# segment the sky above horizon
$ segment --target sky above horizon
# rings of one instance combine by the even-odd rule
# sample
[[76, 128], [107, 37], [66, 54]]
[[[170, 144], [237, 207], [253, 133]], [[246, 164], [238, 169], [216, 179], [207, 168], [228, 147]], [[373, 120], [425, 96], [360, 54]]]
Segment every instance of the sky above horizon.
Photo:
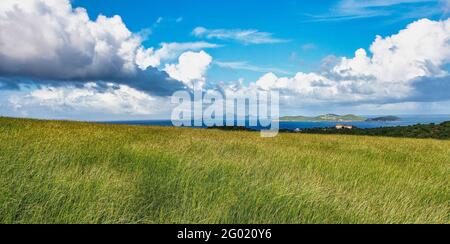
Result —
[[251, 1], [157, 0], [151, 1], [129, 0], [1, 0], [0, 5], [0, 116], [87, 120], [120, 120], [169, 118], [171, 110], [170, 95], [176, 90], [189, 90], [200, 87], [206, 91], [217, 89], [243, 92], [277, 89], [282, 93], [281, 115], [315, 115], [327, 113], [371, 115], [406, 114], [450, 114], [450, 22], [449, 18], [450, 0], [374, 0], [366, 1], [346, 0], [324, 1]]

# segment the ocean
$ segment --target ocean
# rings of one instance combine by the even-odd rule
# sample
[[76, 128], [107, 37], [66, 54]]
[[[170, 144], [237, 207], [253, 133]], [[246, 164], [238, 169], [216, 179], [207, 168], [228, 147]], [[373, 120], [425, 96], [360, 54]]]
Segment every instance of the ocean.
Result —
[[[280, 122], [280, 129], [287, 130], [305, 129], [312, 128], [325, 128], [334, 127], [338, 124], [342, 124], [351, 125], [355, 126], [359, 128], [374, 128], [385, 127], [406, 126], [420, 124], [429, 124], [433, 123], [438, 124], [446, 121], [450, 121], [450, 115], [398, 115], [396, 116], [402, 119], [398, 121], [381, 122], [377, 121], [373, 122]], [[117, 124], [135, 125], [148, 126], [174, 126], [170, 120], [143, 120], [139, 121], [108, 121], [104, 123]], [[258, 130], [264, 129], [264, 127], [258, 126], [254, 127], [248, 126], [249, 122], [246, 122], [247, 128]], [[363, 117], [371, 118], [380, 117], [378, 116], [365, 116]], [[199, 128], [206, 128], [206, 126], [202, 126]]]

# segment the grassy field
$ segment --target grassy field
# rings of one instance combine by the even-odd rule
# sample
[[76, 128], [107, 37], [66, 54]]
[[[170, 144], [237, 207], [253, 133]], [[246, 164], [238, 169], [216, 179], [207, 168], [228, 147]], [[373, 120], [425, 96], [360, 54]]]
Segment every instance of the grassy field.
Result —
[[66, 122], [53, 122], [0, 118], [0, 223], [450, 223], [450, 141], [347, 136], [283, 134], [273, 139], [260, 138], [259, 133], [179, 128], [143, 127]]

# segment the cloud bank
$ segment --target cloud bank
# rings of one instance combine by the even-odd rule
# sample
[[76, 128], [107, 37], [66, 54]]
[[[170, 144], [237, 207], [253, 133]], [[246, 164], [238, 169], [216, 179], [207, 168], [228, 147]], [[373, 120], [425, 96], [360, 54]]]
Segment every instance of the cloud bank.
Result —
[[[28, 92], [19, 92], [9, 98], [8, 103], [13, 111], [32, 110], [56, 111], [66, 114], [84, 111], [88, 114], [143, 115], [153, 114], [163, 107], [160, 102], [177, 90], [191, 89], [194, 80], [199, 80], [201, 86], [206, 82], [205, 73], [212, 59], [206, 52], [191, 52], [220, 46], [209, 42], [162, 43], [158, 49], [144, 47], [142, 43], [147, 37], [141, 33], [134, 34], [128, 29], [120, 16], [108, 17], [101, 15], [94, 20], [90, 19], [85, 8], [73, 8], [69, 0], [1, 0], [0, 8], [0, 90], [17, 89], [32, 90]], [[174, 61], [179, 57], [179, 64], [167, 64], [167, 62]]]
[[[353, 58], [342, 57], [322, 72], [316, 73], [298, 73], [293, 77], [278, 77], [272, 73], [268, 73], [250, 86], [265, 90], [280, 89], [285, 93], [298, 98], [305, 103], [318, 103], [322, 102], [335, 103], [359, 103], [366, 102], [377, 103], [414, 100], [418, 101], [423, 99], [424, 91], [430, 91], [434, 88], [444, 87], [448, 88], [450, 84], [450, 78], [445, 66], [450, 62], [450, 20], [440, 21], [433, 21], [426, 19], [422, 19], [411, 24], [397, 34], [386, 38], [376, 37], [370, 48], [371, 56], [363, 49], [358, 49]], [[450, 93], [444, 92], [427, 95], [427, 101], [450, 100]]]
[[156, 50], [142, 46], [143, 36], [130, 32], [119, 16], [108, 17], [101, 15], [94, 21], [90, 19], [85, 8], [73, 8], [69, 0], [1, 0], [0, 5], [0, 76], [20, 78], [2, 82], [2, 88], [14, 88], [12, 81], [22, 82], [26, 79], [40, 84], [65, 85], [68, 81], [82, 83], [94, 81], [105, 82], [113, 82], [135, 88], [157, 96], [169, 96], [176, 90], [185, 89], [185, 84], [175, 79], [157, 68], [163, 62], [175, 59], [182, 53], [188, 50], [197, 50], [217, 47], [217, 45], [204, 42], [190, 43], [162, 43], [160, 49]]
[[91, 112], [115, 114], [118, 115], [147, 115], [150, 111], [155, 110], [154, 104], [157, 99], [145, 93], [123, 85], [117, 85], [109, 83], [102, 87], [95, 83], [87, 83], [80, 87], [74, 87], [70, 86], [57, 88], [53, 87], [46, 87], [35, 90], [22, 97], [13, 97], [12, 100], [17, 108], [28, 105], [39, 104], [44, 107], [48, 107], [53, 110], [64, 109], [83, 111], [90, 110]]
[[94, 21], [90, 20], [85, 9], [79, 8], [73, 9], [69, 1], [53, 0], [25, 0], [17, 1], [8, 0], [0, 2], [0, 56], [2, 60], [0, 67], [1, 75], [20, 75], [45, 79], [80, 80], [128, 76], [136, 73], [136, 54], [145, 50], [140, 46], [141, 41], [140, 37], [130, 32], [122, 21], [120, 15], [109, 18], [101, 15]]

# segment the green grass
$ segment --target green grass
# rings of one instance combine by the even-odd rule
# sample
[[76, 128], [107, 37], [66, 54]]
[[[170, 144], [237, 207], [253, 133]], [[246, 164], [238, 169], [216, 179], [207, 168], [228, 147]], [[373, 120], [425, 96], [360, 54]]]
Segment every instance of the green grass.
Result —
[[0, 223], [450, 223], [450, 141], [349, 136], [284, 134], [272, 139], [259, 138], [259, 133], [179, 128], [143, 127], [66, 122], [57, 122], [0, 118]]

